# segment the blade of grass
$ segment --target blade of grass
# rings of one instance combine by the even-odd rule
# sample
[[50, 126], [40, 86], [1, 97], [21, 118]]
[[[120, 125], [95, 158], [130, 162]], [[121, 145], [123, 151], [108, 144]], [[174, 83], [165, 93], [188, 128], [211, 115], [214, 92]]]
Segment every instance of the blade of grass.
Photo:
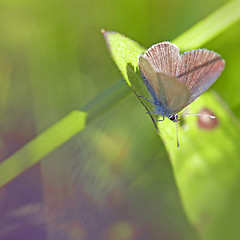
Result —
[[173, 42], [183, 51], [192, 49], [197, 48], [203, 45], [211, 40], [223, 32], [232, 25], [237, 22], [240, 18], [240, 1], [236, 0], [234, 1], [230, 1], [226, 4], [204, 19], [188, 30], [183, 34], [176, 38]]
[[0, 187], [2, 187], [10, 181], [12, 180], [24, 171], [38, 162], [47, 155], [59, 147], [85, 128], [87, 124], [94, 120], [100, 114], [108, 110], [111, 106], [116, 104], [117, 102], [121, 100], [130, 93], [130, 90], [123, 81], [119, 81], [114, 83], [110, 88], [103, 92], [90, 102], [80, 111], [72, 111], [62, 119], [44, 131], [23, 147], [0, 164]]
[[[85, 112], [81, 112], [75, 111], [71, 113], [54, 125], [50, 127], [41, 134], [35, 138], [21, 149], [0, 164], [0, 187], [6, 184], [24, 171], [38, 162], [45, 156], [56, 149], [76, 134], [85, 128], [86, 124], [94, 119], [110, 107], [120, 100], [127, 94], [128, 90], [124, 89], [121, 95], [122, 83], [117, 83], [116, 85], [100, 95], [83, 109], [88, 110], [89, 114]], [[204, 24], [199, 23], [193, 27], [174, 41], [179, 47], [183, 48], [183, 46], [189, 42], [189, 38], [193, 31], [194, 38], [197, 43], [195, 47], [199, 47], [203, 44], [212, 39], [235, 23], [240, 17], [239, 10], [236, 6], [235, 1], [225, 5], [219, 10], [210, 15], [207, 19], [203, 20]], [[231, 18], [227, 15], [223, 14], [221, 21], [226, 20], [227, 24], [221, 25], [217, 24], [219, 17], [219, 13], [223, 13], [225, 8], [230, 12], [232, 16]], [[202, 35], [204, 25], [205, 26], [208, 31], [208, 35], [206, 36], [206, 40], [202, 38], [201, 33]], [[34, 153], [35, 149], [41, 149], [39, 150]], [[44, 145], [47, 141], [48, 146]], [[130, 68], [133, 66], [128, 66], [128, 70]], [[110, 99], [114, 99], [114, 101], [110, 101]], [[54, 137], [58, 136], [58, 140]], [[49, 140], [54, 139], [54, 142]], [[215, 30], [217, 27], [218, 31]], [[199, 27], [199, 32], [197, 31]]]
[[24, 171], [38, 162], [44, 157], [60, 146], [71, 138], [83, 129], [86, 125], [86, 121], [87, 113], [80, 111], [73, 111], [66, 116], [55, 124], [43, 132], [28, 143], [18, 151], [12, 155], [0, 164], [0, 187], [4, 186], [7, 183], [12, 180]]

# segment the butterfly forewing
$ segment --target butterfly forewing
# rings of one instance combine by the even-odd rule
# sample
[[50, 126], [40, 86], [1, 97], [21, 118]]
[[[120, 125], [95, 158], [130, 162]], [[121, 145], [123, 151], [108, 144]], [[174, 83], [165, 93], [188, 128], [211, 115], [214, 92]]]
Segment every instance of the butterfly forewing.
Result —
[[156, 70], [156, 71], [164, 73], [168, 75], [175, 76], [176, 76], [177, 68], [180, 57], [179, 50], [176, 45], [172, 44], [168, 42], [162, 42], [164, 43], [159, 43], [154, 45], [148, 49], [145, 55], [150, 61], [153, 65]]
[[223, 59], [217, 54], [211, 51], [204, 49], [199, 49], [197, 50], [193, 50], [185, 53], [181, 56], [181, 60], [178, 65], [177, 78], [186, 85], [189, 89], [191, 94], [188, 103], [189, 105], [193, 101], [211, 86], [216, 80], [224, 69], [225, 63]]

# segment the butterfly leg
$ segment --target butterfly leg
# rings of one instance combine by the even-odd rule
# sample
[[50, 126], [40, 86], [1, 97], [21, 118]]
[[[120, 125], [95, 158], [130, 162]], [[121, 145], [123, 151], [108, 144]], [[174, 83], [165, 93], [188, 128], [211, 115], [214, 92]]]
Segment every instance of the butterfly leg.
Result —
[[158, 114], [158, 112], [154, 112], [156, 111], [152, 112], [146, 112], [146, 114], [149, 114], [154, 113]]
[[153, 104], [155, 105], [155, 103], [149, 99], [145, 97], [141, 96], [137, 96], [143, 98], [147, 100]]
[[165, 117], [163, 115], [162, 117], [164, 118], [154, 121], [156, 122], [160, 121], [164, 121]]

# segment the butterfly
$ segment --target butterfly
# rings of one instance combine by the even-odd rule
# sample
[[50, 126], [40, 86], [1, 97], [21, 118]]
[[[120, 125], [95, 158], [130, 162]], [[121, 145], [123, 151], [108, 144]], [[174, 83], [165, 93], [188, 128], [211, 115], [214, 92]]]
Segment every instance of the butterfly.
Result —
[[[157, 121], [162, 121], [166, 117], [175, 122], [179, 121], [178, 115], [180, 111], [193, 102], [213, 84], [222, 72], [225, 66], [225, 61], [215, 52], [204, 49], [198, 49], [185, 52], [181, 55], [177, 46], [168, 42], [163, 42], [154, 45], [148, 49], [144, 55], [140, 55], [138, 61], [140, 73], [147, 88], [151, 95], [152, 99], [149, 99], [143, 96], [138, 96], [146, 99], [152, 103], [154, 107], [154, 111], [148, 113], [155, 113], [162, 116], [163, 119]], [[213, 116], [207, 115], [210, 117], [215, 117]]]

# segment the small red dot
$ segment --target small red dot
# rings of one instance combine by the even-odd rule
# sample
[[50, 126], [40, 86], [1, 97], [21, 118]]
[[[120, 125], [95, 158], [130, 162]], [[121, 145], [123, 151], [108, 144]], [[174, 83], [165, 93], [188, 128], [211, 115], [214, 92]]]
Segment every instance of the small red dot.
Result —
[[198, 116], [198, 127], [202, 129], [210, 130], [213, 129], [218, 126], [219, 122], [217, 116], [210, 110], [206, 108], [202, 109], [199, 113], [200, 114], [206, 115], [215, 116], [215, 118], [212, 118], [208, 116]]

